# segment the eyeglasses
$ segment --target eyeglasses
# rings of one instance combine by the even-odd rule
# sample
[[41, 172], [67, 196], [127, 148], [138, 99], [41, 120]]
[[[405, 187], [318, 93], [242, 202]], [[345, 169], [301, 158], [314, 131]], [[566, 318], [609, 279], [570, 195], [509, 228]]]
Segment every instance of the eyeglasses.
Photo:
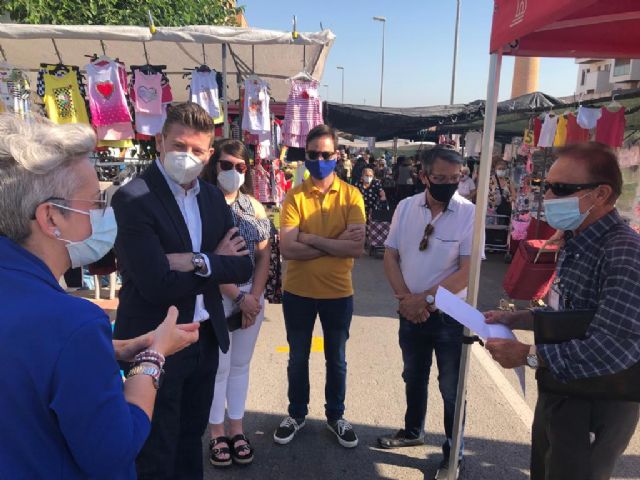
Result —
[[545, 193], [551, 190], [554, 195], [559, 197], [563, 197], [568, 196], [580, 191], [585, 190], [592, 189], [604, 184], [605, 183], [599, 183], [577, 184], [553, 183], [544, 183], [544, 189]]
[[436, 184], [459, 183], [461, 179], [462, 175], [460, 174], [450, 175], [452, 176], [440, 175], [428, 175], [428, 177], [431, 182]]
[[335, 156], [335, 152], [326, 152], [307, 150], [306, 152], [306, 156], [308, 160], [321, 160], [319, 159], [329, 160], [334, 154]]
[[235, 169], [238, 173], [243, 174], [247, 171], [247, 167], [246, 163], [238, 163], [234, 164], [233, 162], [226, 160], [220, 160], [219, 163], [221, 170], [226, 171], [227, 171], [231, 170], [235, 168]]
[[[98, 198], [94, 199], [72, 198], [50, 197], [43, 201], [41, 204], [49, 202], [54, 205], [59, 206], [54, 201], [63, 202], [78, 202], [87, 204], [91, 204], [89, 210], [101, 210], [103, 215], [109, 205], [107, 198], [106, 191], [100, 191]], [[31, 218], [32, 220], [36, 218], [34, 212]]]
[[424, 232], [423, 237], [419, 245], [419, 250], [422, 251], [426, 250], [428, 247], [429, 239], [432, 234], [433, 234], [434, 230], [434, 227], [430, 222], [425, 228]]

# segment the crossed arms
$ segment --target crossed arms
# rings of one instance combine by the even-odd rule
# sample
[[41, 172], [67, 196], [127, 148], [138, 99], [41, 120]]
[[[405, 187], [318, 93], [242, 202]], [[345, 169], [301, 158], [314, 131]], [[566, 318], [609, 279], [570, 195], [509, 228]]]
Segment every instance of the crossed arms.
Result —
[[298, 226], [292, 227], [283, 226], [281, 229], [281, 252], [284, 259], [289, 260], [310, 260], [324, 256], [331, 256], [345, 258], [357, 258], [362, 254], [364, 245], [365, 233], [365, 224], [350, 224], [342, 233], [335, 238], [328, 238], [313, 234], [300, 232]]

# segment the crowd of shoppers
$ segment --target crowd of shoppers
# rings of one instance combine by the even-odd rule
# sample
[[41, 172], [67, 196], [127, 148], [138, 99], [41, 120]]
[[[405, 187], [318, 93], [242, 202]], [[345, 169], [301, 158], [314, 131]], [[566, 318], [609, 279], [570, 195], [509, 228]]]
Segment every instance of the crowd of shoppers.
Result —
[[[202, 108], [188, 102], [170, 108], [162, 131], [156, 138], [160, 157], [143, 173], [118, 190], [108, 206], [89, 158], [97, 140], [92, 130], [82, 125], [54, 125], [43, 119], [29, 122], [5, 114], [0, 118], [0, 300], [6, 311], [0, 326], [0, 362], [6, 366], [0, 403], [2, 432], [21, 432], [0, 438], [0, 478], [203, 479], [202, 439], [208, 427], [209, 463], [220, 468], [253, 462], [255, 451], [243, 427], [251, 361], [264, 317], [264, 295], [270, 275], [273, 227], [264, 208], [252, 195], [250, 155], [242, 143], [233, 139], [213, 143], [214, 122]], [[444, 408], [442, 459], [436, 478], [447, 478], [451, 454], [462, 468], [464, 449], [451, 453], [463, 326], [436, 308], [435, 295], [440, 286], [465, 299], [473, 239], [475, 185], [458, 152], [445, 146], [422, 151], [416, 159], [400, 157], [394, 166], [389, 155], [376, 161], [367, 151], [353, 163], [346, 151], [339, 151], [336, 131], [322, 124], [307, 135], [305, 166], [310, 176], [287, 193], [280, 219], [281, 255], [286, 261], [282, 305], [290, 353], [287, 366], [288, 412], [272, 435], [275, 442], [286, 446], [305, 425], [310, 397], [309, 358], [316, 317], [322, 324], [326, 365], [325, 424], [342, 447], [353, 448], [360, 442], [353, 426], [344, 416], [347, 390], [346, 349], [353, 312], [352, 265], [363, 252], [368, 216], [388, 202], [385, 180], [392, 177], [395, 212], [385, 244], [384, 270], [398, 306], [406, 408], [403, 428], [377, 439], [382, 449], [424, 445], [428, 382], [435, 353]], [[640, 361], [640, 237], [625, 225], [614, 207], [623, 185], [615, 154], [599, 143], [564, 147], [548, 175], [545, 208], [549, 224], [563, 232], [558, 270], [549, 304], [555, 311], [591, 309], [596, 312], [585, 338], [552, 345], [527, 345], [515, 340], [489, 339], [486, 348], [503, 367], [547, 368], [561, 383], [623, 372]], [[638, 403], [601, 401], [540, 393], [533, 428], [532, 479], [607, 479], [638, 425]], [[57, 280], [70, 268], [94, 263], [114, 248], [123, 280], [114, 331], [102, 309], [64, 292]], [[489, 200], [498, 211], [514, 199], [502, 162], [495, 161]], [[529, 312], [487, 312], [487, 322], [531, 329], [534, 316]]]

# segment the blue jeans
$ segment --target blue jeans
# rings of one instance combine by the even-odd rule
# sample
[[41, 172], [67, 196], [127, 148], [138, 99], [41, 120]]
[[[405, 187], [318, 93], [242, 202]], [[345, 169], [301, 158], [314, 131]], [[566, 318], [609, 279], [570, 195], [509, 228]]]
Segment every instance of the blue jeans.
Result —
[[283, 295], [283, 310], [290, 352], [287, 372], [288, 378], [289, 416], [298, 419], [303, 419], [307, 416], [310, 391], [309, 376], [309, 359], [312, 337], [316, 316], [320, 317], [324, 338], [324, 349], [326, 363], [325, 412], [327, 420], [332, 422], [342, 418], [345, 408], [344, 404], [346, 392], [346, 365], [345, 352], [353, 310], [353, 296], [335, 299], [314, 299], [295, 295], [285, 291]]
[[449, 459], [452, 437], [462, 344], [463, 326], [450, 317], [440, 312], [434, 312], [425, 323], [415, 324], [402, 317], [400, 318], [399, 341], [402, 352], [404, 367], [402, 375], [405, 383], [407, 407], [405, 417], [405, 430], [408, 436], [415, 438], [423, 436], [427, 406], [429, 378], [433, 354], [435, 352], [439, 375], [438, 382], [444, 405], [444, 424], [447, 441], [442, 446], [444, 458]]

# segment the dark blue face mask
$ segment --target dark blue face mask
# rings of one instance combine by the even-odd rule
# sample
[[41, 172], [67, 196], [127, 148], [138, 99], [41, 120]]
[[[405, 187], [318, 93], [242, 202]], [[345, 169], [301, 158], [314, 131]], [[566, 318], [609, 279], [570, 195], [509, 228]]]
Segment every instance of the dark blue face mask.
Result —
[[323, 160], [308, 160], [308, 158], [305, 162], [305, 166], [309, 172], [312, 177], [318, 180], [321, 180], [329, 176], [336, 169], [337, 159]]

